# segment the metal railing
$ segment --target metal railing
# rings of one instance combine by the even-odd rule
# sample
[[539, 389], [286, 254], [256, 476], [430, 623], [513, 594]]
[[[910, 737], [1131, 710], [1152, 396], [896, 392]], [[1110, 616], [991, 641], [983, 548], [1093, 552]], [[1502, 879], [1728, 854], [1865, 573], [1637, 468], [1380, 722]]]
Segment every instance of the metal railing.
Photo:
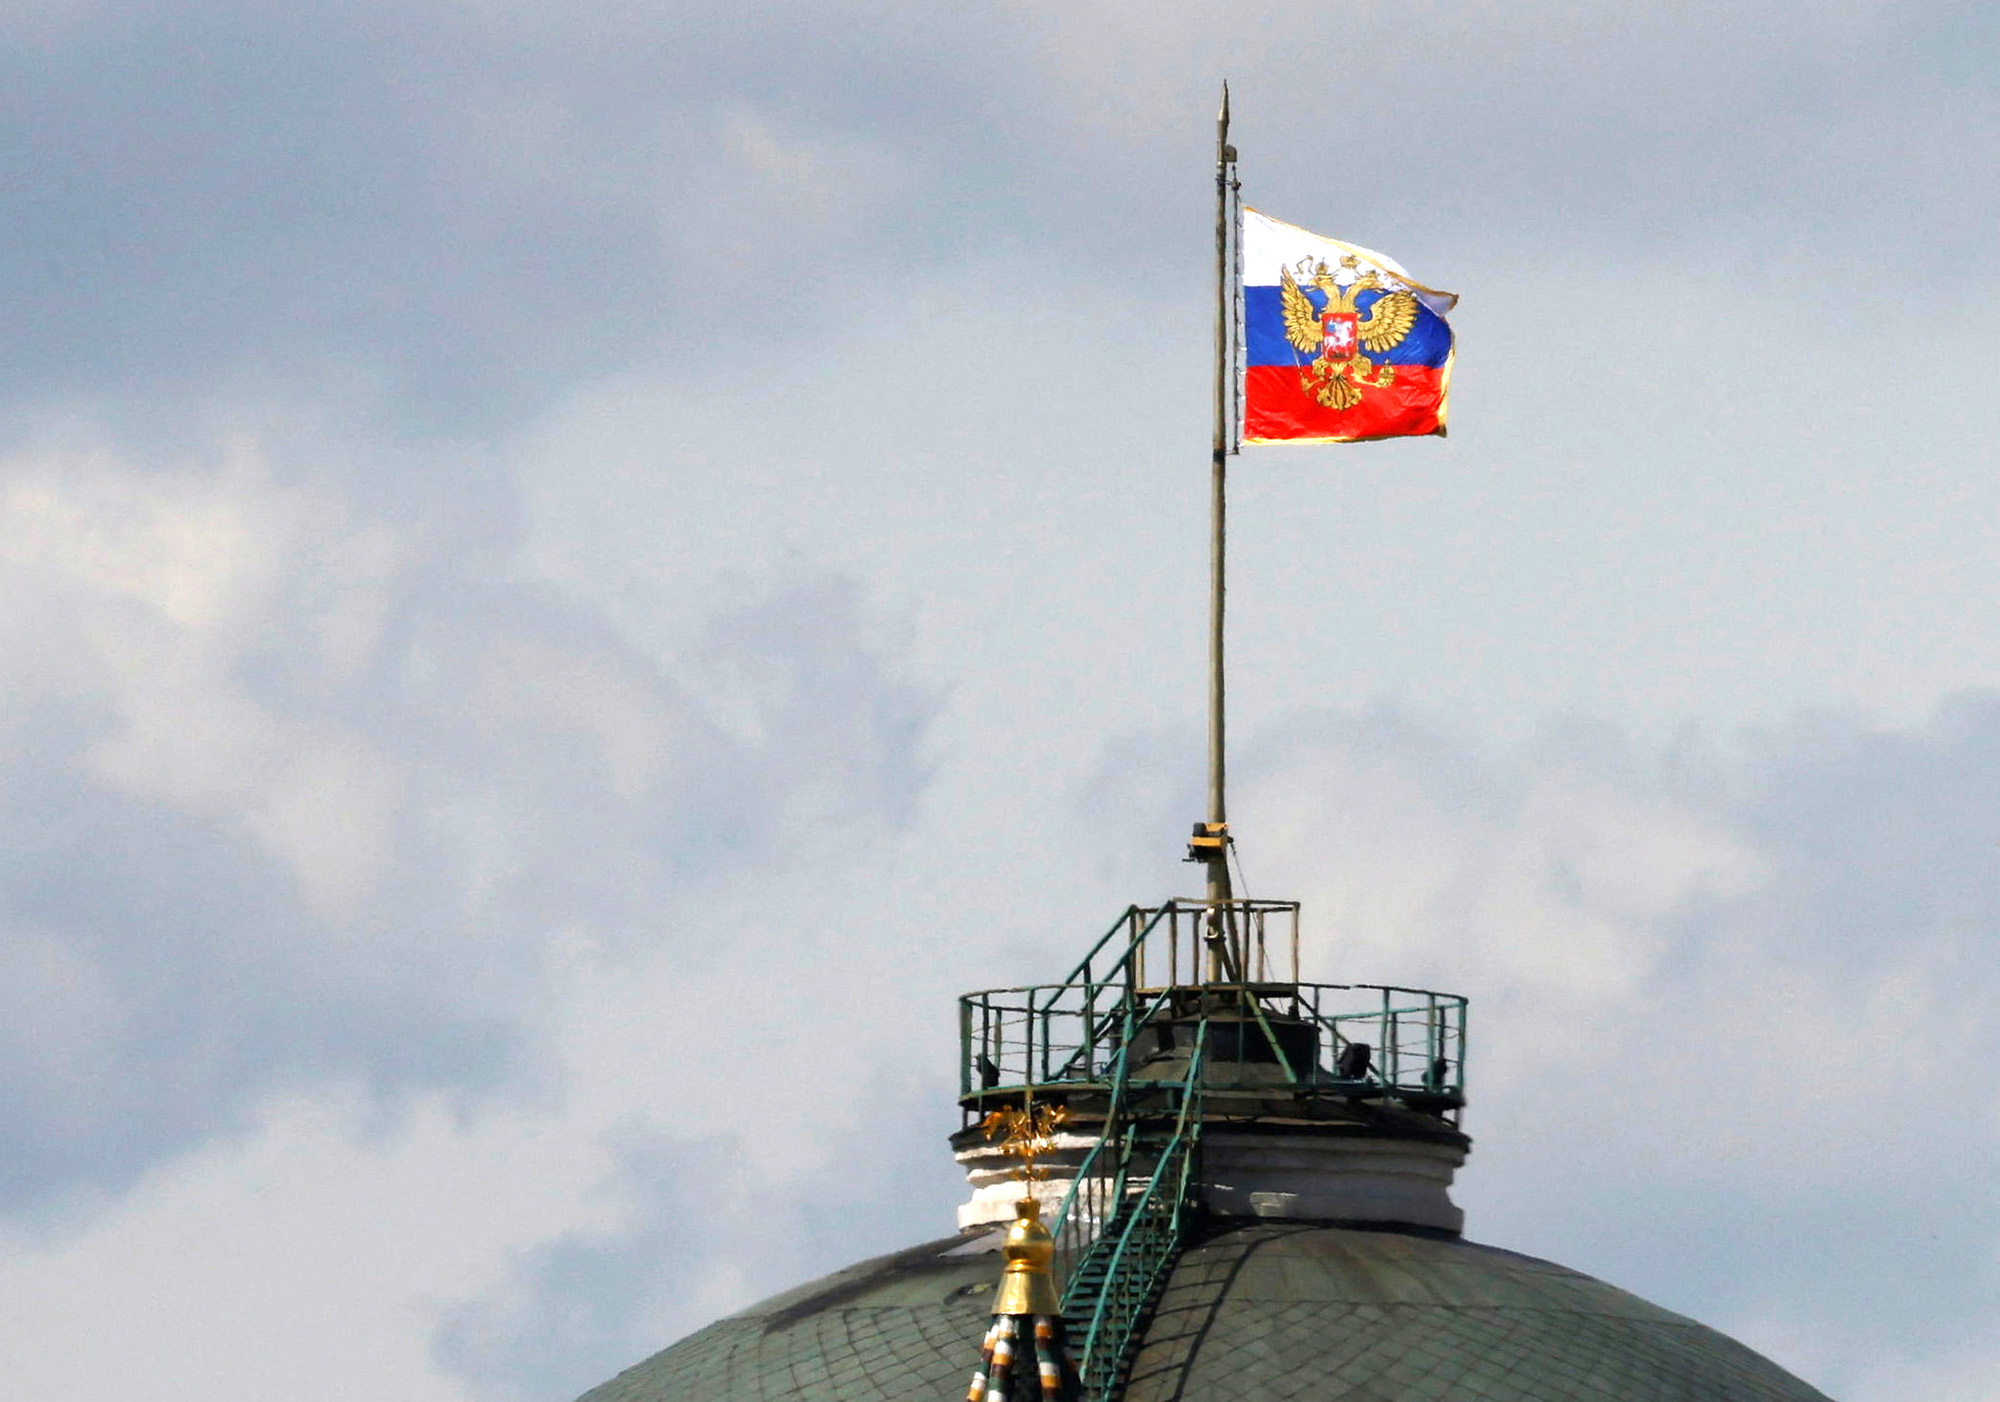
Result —
[[1066, 1285], [1063, 1302], [1066, 1317], [1076, 1329], [1079, 1373], [1093, 1402], [1112, 1400], [1158, 1293], [1179, 1254], [1193, 1205], [1201, 1124], [1201, 1044], [1197, 1042], [1181, 1092], [1179, 1111], [1162, 1143], [1143, 1126], [1132, 1125], [1120, 1137], [1123, 1160], [1144, 1159], [1143, 1183], [1135, 1183], [1129, 1167], [1118, 1175], [1121, 1187], [1114, 1212]]
[[1193, 1201], [1201, 1123], [1203, 1040], [1198, 1036], [1185, 1070], [1176, 1083], [1151, 1085], [1145, 1113], [1138, 1113], [1128, 1096], [1127, 1060], [1121, 1055], [1113, 1063], [1111, 1094], [1102, 1133], [1076, 1173], [1051, 1223], [1056, 1249], [1054, 1269], [1086, 1391], [1092, 1402], [1111, 1402], [1154, 1299], [1178, 1255]]
[[[1467, 1003], [1463, 997], [1428, 990], [1376, 985], [1206, 983], [1153, 990], [1123, 980], [984, 990], [960, 998], [961, 1101], [972, 1114], [986, 1097], [1016, 1099], [1026, 1091], [1104, 1089], [1141, 1068], [1126, 1066], [1137, 1031], [1201, 997], [1207, 1007], [1230, 1006], [1245, 1026], [1257, 1025], [1274, 1055], [1210, 1061], [1206, 1085], [1211, 1089], [1264, 1081], [1256, 1065], [1276, 1061], [1288, 1081], [1299, 1087], [1383, 1094], [1450, 1116], [1462, 1102]], [[1302, 1030], [1282, 1039], [1274, 1030], [1280, 1023]]]
[[1296, 982], [1299, 963], [1299, 902], [1240, 899], [1221, 901], [1181, 897], [1157, 907], [1129, 906], [1070, 973], [1065, 983], [1115, 982], [1125, 973], [1136, 986], [1183, 986], [1206, 982]]

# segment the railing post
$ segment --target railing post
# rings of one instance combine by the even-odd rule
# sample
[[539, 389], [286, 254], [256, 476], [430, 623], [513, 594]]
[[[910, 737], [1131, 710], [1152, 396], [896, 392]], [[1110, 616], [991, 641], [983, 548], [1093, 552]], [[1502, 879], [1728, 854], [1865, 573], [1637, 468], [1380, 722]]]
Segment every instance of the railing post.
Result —
[[[1432, 995], [1429, 1001], [1429, 1046], [1427, 1050], [1427, 1070], [1445, 1064], [1445, 1029], [1442, 1016], [1443, 1011], [1436, 996]], [[1436, 1078], [1440, 1084], [1435, 1088], [1441, 1092], [1443, 1088], [1444, 1075], [1442, 1071]]]
[[1095, 1078], [1098, 1053], [1098, 1031], [1095, 1013], [1097, 986], [1093, 983], [1086, 984], [1083, 1016], [1083, 1030], [1080, 1042], [1080, 1053], [1083, 1058], [1082, 1079], [1091, 1080]]
[[1135, 905], [1130, 914], [1131, 927], [1128, 937], [1128, 947], [1132, 952], [1127, 964], [1128, 980], [1139, 986], [1145, 986], [1145, 941], [1143, 928], [1139, 920], [1139, 911]]
[[1461, 1001], [1456, 1005], [1458, 1028], [1456, 1052], [1456, 1063], [1453, 1068], [1454, 1074], [1454, 1088], [1462, 1091], [1464, 1080], [1464, 1067], [1467, 1050], [1466, 1015], [1466, 1003]]
[[[1051, 1077], [1050, 1045], [1052, 1032], [1053, 1006], [1044, 1006], [1041, 1015], [1041, 1071], [1038, 1083], [1047, 1084]], [[1051, 995], [1051, 1005], [1054, 999]]]
[[990, 995], [982, 995], [980, 1002], [980, 1039], [982, 1052], [997, 1066], [999, 1061], [994, 1048], [992, 1028], [992, 1017], [993, 1011]]

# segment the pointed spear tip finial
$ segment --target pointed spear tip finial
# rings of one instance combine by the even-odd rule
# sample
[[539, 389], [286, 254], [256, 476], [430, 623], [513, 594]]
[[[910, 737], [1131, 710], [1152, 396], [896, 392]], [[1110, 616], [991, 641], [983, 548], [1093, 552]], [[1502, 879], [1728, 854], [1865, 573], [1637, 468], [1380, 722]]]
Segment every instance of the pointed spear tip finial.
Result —
[[1218, 121], [1226, 126], [1230, 113], [1230, 106], [1228, 82], [1225, 78], [1222, 83], [1221, 100], [1218, 116]]

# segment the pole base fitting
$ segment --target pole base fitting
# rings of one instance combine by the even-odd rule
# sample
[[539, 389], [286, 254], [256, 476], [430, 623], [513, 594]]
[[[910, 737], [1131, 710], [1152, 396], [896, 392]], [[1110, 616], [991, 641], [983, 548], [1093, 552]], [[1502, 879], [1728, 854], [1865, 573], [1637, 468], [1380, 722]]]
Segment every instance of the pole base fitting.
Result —
[[1224, 861], [1229, 840], [1226, 823], [1199, 822], [1194, 824], [1184, 860], [1193, 863], [1208, 863]]

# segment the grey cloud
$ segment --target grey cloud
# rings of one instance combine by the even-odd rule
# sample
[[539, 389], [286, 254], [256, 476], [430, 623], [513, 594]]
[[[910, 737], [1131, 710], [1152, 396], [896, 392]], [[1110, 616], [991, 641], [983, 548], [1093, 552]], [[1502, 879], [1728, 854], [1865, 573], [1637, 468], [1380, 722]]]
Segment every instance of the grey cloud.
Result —
[[577, 1233], [537, 1247], [518, 1259], [508, 1279], [486, 1296], [453, 1306], [438, 1327], [433, 1350], [443, 1365], [466, 1379], [483, 1399], [544, 1399], [572, 1397], [647, 1353], [646, 1327], [662, 1312], [686, 1327], [684, 1299], [699, 1295], [709, 1271], [731, 1244], [740, 1217], [762, 1215], [737, 1149], [727, 1141], [682, 1142], [634, 1128], [615, 1149], [616, 1173], [602, 1191], [625, 1201], [627, 1221], [620, 1235]]
[[471, 1384], [481, 1402], [518, 1402], [575, 1396], [707, 1322], [720, 1281], [741, 1304], [862, 1259], [949, 1234], [961, 1185], [943, 1138], [952, 1118], [950, 1083], [940, 1074], [881, 1074], [854, 1100], [852, 1128], [825, 1137], [810, 1177], [772, 1183], [734, 1139], [684, 1140], [635, 1124], [611, 1136], [612, 1168], [597, 1194], [617, 1206], [621, 1220], [616, 1230], [572, 1233], [519, 1254], [504, 1280], [484, 1295], [451, 1305], [439, 1324], [433, 1349], [442, 1364]]
[[86, 781], [77, 718], [59, 713], [10, 728], [0, 816], [9, 851], [0, 884], [9, 1013], [0, 1045], [0, 1117], [10, 1144], [0, 1204], [14, 1210], [63, 1190], [116, 1188], [167, 1151], [230, 1127], [248, 1094], [307, 1072], [355, 1071], [404, 1088], [450, 1081], [477, 1088], [503, 1073], [517, 1034], [471, 1009], [440, 1006], [419, 987], [402, 985], [375, 994], [313, 976], [311, 946], [325, 935], [302, 916], [289, 872], [225, 822], [207, 821], [163, 803], [139, 802]]
[[[234, 1126], [264, 1094], [332, 1079], [360, 1081], [391, 1105], [406, 1091], [437, 1086], [470, 1096], [541, 1083], [542, 950], [556, 935], [579, 934], [615, 952], [685, 939], [689, 968], [699, 968], [706, 946], [669, 913], [707, 881], [776, 863], [829, 814], [879, 833], [905, 821], [925, 776], [917, 756], [931, 701], [896, 675], [851, 584], [833, 579], [718, 614], [698, 661], [678, 677], [622, 640], [600, 616], [545, 587], [510, 580], [489, 555], [438, 560], [413, 545], [422, 527], [351, 518], [321, 496], [263, 487], [232, 498], [201, 471], [160, 482], [117, 467], [96, 470], [99, 535], [68, 539], [39, 501], [89, 503], [92, 474], [17, 480], [5, 526], [19, 571], [1, 628], [10, 705], [0, 718], [0, 926], [6, 933], [0, 1028], [0, 1120], [11, 1144], [0, 1207], [15, 1212], [91, 1190], [115, 1191], [161, 1158]], [[755, 678], [719, 726], [688, 693], [701, 667]], [[37, 574], [38, 543], [57, 558]]]
[[[124, 9], [79, 20], [57, 40], [19, 37], [0, 63], [8, 78], [0, 123], [15, 166], [12, 245], [0, 266], [16, 316], [8, 397], [107, 396], [138, 382], [180, 398], [211, 383], [376, 382], [407, 430], [514, 423], [575, 378], [619, 366], [669, 330], [688, 330], [674, 305], [715, 276], [688, 256], [788, 210], [786, 190], [760, 205], [756, 185], [796, 183], [805, 151], [732, 149], [732, 114], [815, 133], [853, 130], [944, 75], [887, 34], [803, 10], [771, 33], [717, 31], [714, 21], [654, 10], [635, 31], [538, 22], [459, 7], [340, 7], [303, 13], [262, 4]], [[716, 208], [742, 217], [736, 231], [709, 229]], [[799, 254], [825, 276], [823, 245]], [[731, 294], [756, 306], [756, 287]]]
[[2000, 927], [2000, 882], [1996, 882], [1994, 855], [2000, 848], [2000, 824], [1991, 777], [2000, 770], [2000, 697], [1975, 692], [1950, 699], [1927, 731], [1915, 735], [1875, 730], [1835, 717], [1767, 737], [1766, 778], [1746, 814], [1750, 827], [1782, 860], [1774, 869], [1769, 898], [1773, 933], [1810, 944], [1829, 957], [1860, 966], [1891, 956], [1912, 935], [1947, 940], [1949, 956], [1978, 964], [1991, 956], [1984, 938]]
[[1569, 7], [1350, 12], [1302, 21], [1293, 6], [1119, 16], [1115, 10], [761, 7], [748, 15], [657, 4], [610, 17], [502, 6], [337, 7], [304, 13], [261, 4], [117, 8], [0, 41], [0, 135], [14, 172], [0, 286], [9, 300], [7, 399], [185, 400], [226, 386], [293, 392], [342, 385], [405, 431], [445, 438], [516, 426], [579, 380], [666, 353], [764, 364], [805, 331], [861, 316], [919, 271], [1027, 247], [1058, 283], [1128, 277], [1176, 298], [1200, 255], [1203, 126], [1219, 67], [1235, 76], [1252, 190], [1294, 217], [1380, 232], [1419, 229], [1444, 271], [1492, 258], [1616, 259], [1662, 252], [1771, 277], [1805, 264], [1819, 280], [1877, 239], [1900, 266], [1956, 278], [1982, 277], [1976, 251], [1994, 210], [1982, 165], [1995, 140], [1992, 82], [1961, 60], [1990, 37], [1991, 15], [1979, 6], [1856, 7], [1846, 12], [1697, 4], [1578, 17]]

